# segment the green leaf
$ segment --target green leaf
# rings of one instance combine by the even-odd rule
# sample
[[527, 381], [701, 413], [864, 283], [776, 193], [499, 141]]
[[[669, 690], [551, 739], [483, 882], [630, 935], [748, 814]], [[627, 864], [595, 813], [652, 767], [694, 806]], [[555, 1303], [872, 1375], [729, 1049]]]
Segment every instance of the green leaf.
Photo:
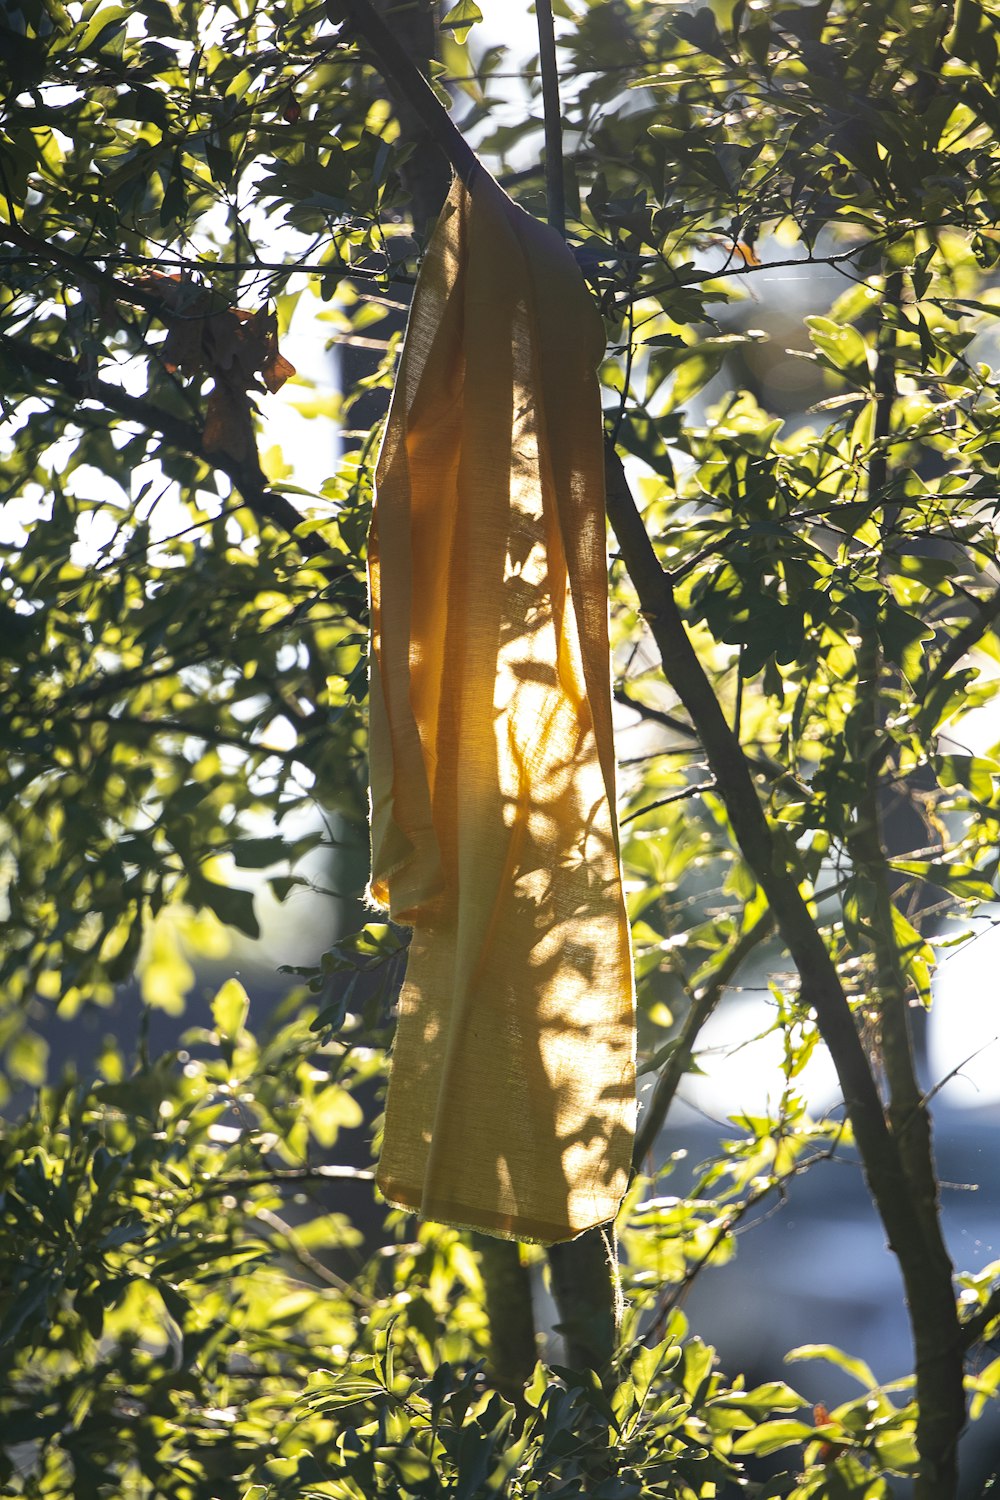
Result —
[[896, 605], [892, 600], [886, 600], [878, 624], [878, 634], [888, 661], [902, 665], [909, 647], [916, 641], [932, 638], [933, 631], [919, 618]]
[[241, 839], [233, 845], [231, 852], [236, 865], [241, 868], [262, 869], [288, 858], [289, 847], [285, 839], [279, 835]]
[[460, 0], [444, 15], [439, 24], [442, 30], [453, 30], [459, 43], [464, 43], [470, 29], [483, 19], [482, 12], [474, 0]]
[[818, 1435], [816, 1429], [801, 1422], [788, 1419], [762, 1423], [736, 1439], [733, 1446], [734, 1452], [741, 1455], [767, 1455], [789, 1446], [807, 1443], [816, 1439]]
[[878, 1383], [871, 1369], [863, 1360], [849, 1355], [829, 1344], [805, 1344], [792, 1349], [785, 1357], [787, 1362], [794, 1362], [810, 1360], [820, 1360], [834, 1365], [857, 1380], [867, 1390], [877, 1389]]
[[149, 1225], [143, 1219], [134, 1219], [117, 1225], [104, 1234], [99, 1242], [102, 1249], [116, 1248], [126, 1243], [145, 1239], [150, 1233]]
[[1000, 1390], [1000, 1357], [997, 1357], [970, 1379], [974, 1393], [970, 1405], [970, 1418], [977, 1421], [990, 1400], [996, 1400]]
[[701, 390], [721, 369], [725, 356], [724, 351], [710, 350], [703, 354], [695, 349], [680, 365], [670, 393], [671, 406], [676, 407], [682, 406]]
[[249, 1010], [249, 997], [241, 982], [235, 978], [231, 978], [223, 983], [211, 1002], [211, 1010], [216, 1029], [222, 1038], [228, 1041], [234, 1041], [243, 1030]]
[[966, 863], [895, 859], [888, 861], [891, 869], [913, 875], [926, 882], [937, 886], [962, 899], [995, 900], [997, 894], [993, 883], [973, 866]]
[[681, 12], [672, 17], [672, 28], [679, 37], [698, 52], [707, 54], [735, 67], [734, 61], [723, 41], [715, 17], [709, 9], [702, 7], [692, 15]]
[[977, 800], [989, 803], [993, 798], [995, 779], [1000, 773], [1000, 763], [990, 759], [963, 754], [932, 755], [931, 763], [942, 788], [966, 788]]
[[713, 1398], [709, 1405], [712, 1409], [737, 1410], [756, 1416], [775, 1410], [798, 1410], [807, 1404], [801, 1396], [783, 1381], [771, 1381], [744, 1392], [732, 1392]]
[[106, 42], [123, 29], [133, 12], [131, 7], [118, 5], [101, 5], [85, 27], [82, 34], [75, 40], [75, 44], [81, 53], [99, 52]]
[[254, 908], [254, 899], [252, 893], [237, 887], [223, 886], [200, 875], [191, 880], [191, 897], [201, 906], [207, 906], [222, 922], [235, 928], [251, 938], [259, 938], [260, 931]]
[[805, 319], [813, 343], [826, 364], [837, 373], [861, 383], [867, 386], [870, 376], [870, 352], [863, 337], [853, 326], [836, 322], [830, 318], [816, 315]]

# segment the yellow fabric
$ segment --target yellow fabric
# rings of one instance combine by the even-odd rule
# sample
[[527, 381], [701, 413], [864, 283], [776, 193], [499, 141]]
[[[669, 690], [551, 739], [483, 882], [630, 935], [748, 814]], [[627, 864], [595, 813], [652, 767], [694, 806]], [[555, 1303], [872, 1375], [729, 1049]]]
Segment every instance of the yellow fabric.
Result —
[[372, 899], [413, 930], [394, 1051], [378, 1183], [387, 1199], [436, 1220], [543, 1243], [566, 1239], [614, 1216], [627, 1184], [634, 1127], [634, 1003], [628, 927], [622, 894], [616, 821], [608, 638], [602, 428], [596, 369], [604, 348], [602, 325], [568, 249], [556, 234], [525, 215], [484, 172], [470, 190], [455, 182], [420, 272], [378, 466], [369, 563], [372, 615], [371, 715]]

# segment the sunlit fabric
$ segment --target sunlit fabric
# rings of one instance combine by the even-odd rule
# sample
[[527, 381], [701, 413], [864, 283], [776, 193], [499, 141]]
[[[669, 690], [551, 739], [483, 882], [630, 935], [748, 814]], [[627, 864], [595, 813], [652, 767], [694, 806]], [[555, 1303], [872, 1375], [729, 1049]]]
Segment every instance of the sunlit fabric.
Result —
[[634, 1002], [629, 940], [619, 865], [610, 693], [602, 429], [596, 368], [604, 349], [602, 324], [569, 251], [556, 234], [528, 217], [483, 173], [470, 191], [456, 181], [433, 237], [417, 284], [376, 478], [376, 504], [370, 542], [372, 641], [370, 736], [373, 900], [413, 930], [393, 1058], [378, 1182], [387, 1199], [431, 1219], [543, 1243], [567, 1239], [614, 1216], [627, 1184], [634, 1126]]

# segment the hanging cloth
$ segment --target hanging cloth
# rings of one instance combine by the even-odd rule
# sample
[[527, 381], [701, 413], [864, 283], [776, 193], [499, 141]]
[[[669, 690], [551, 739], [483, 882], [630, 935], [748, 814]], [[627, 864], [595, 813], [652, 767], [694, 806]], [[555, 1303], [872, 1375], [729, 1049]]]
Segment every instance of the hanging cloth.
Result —
[[564, 1240], [613, 1217], [628, 1183], [634, 1127], [634, 987], [619, 858], [612, 737], [601, 407], [596, 369], [605, 347], [601, 319], [560, 236], [519, 210], [484, 171], [469, 190], [456, 179], [420, 269], [379, 461], [369, 555], [372, 634], [370, 733], [372, 901], [413, 930], [393, 1056], [378, 1184], [388, 1201], [438, 1221], [540, 1243]]

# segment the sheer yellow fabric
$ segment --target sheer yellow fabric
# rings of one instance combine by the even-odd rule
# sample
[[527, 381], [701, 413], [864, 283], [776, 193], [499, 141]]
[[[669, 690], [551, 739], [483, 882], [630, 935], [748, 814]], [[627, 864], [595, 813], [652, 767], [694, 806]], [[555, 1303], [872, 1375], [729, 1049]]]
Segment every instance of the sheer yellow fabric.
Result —
[[627, 1183], [634, 1126], [634, 1001], [628, 930], [619, 865], [611, 717], [601, 413], [595, 370], [604, 348], [601, 322], [568, 249], [557, 235], [521, 212], [484, 173], [470, 190], [455, 182], [419, 275], [379, 464], [369, 564], [372, 613], [371, 717], [372, 899], [413, 930], [394, 1052], [378, 1181], [387, 1199], [436, 1220], [544, 1243], [569, 1238], [614, 1216]]

